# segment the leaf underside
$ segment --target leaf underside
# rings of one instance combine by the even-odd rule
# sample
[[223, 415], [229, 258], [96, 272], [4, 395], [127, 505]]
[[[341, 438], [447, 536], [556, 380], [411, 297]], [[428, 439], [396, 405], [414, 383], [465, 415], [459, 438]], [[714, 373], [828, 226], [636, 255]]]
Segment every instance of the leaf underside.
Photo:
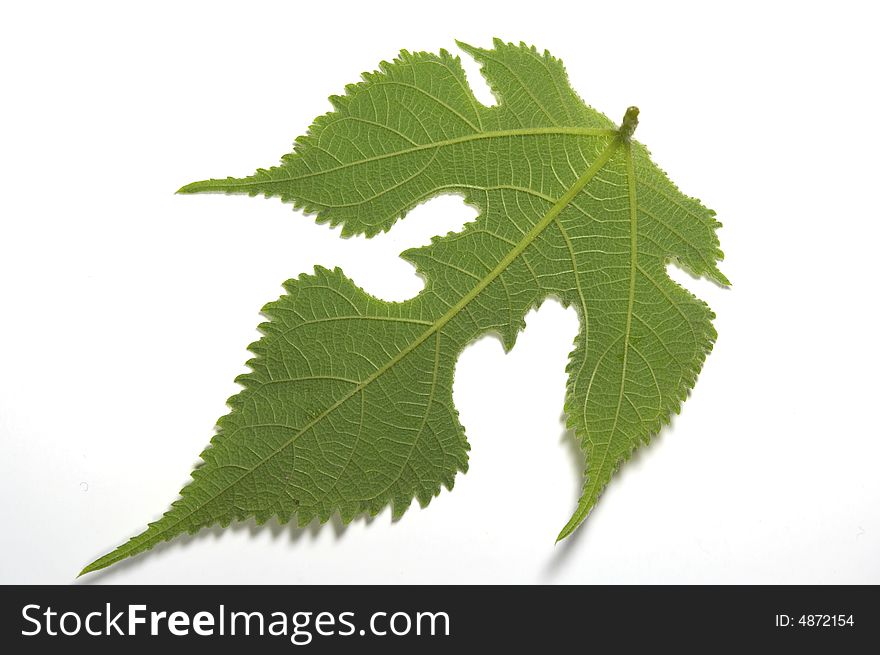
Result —
[[680, 192], [651, 160], [645, 148], [630, 137], [634, 122], [621, 129], [582, 101], [570, 87], [562, 63], [545, 52], [496, 40], [491, 50], [458, 44], [477, 60], [499, 104], [488, 108], [475, 100], [457, 56], [406, 52], [331, 99], [334, 111], [318, 118], [277, 166], [242, 179], [207, 180], [182, 187], [181, 193], [218, 192], [274, 196], [343, 229], [341, 233], [372, 235], [389, 229], [415, 205], [443, 193], [460, 194], [480, 215], [463, 229], [401, 254], [426, 280], [425, 290], [406, 302], [386, 302], [368, 295], [339, 270], [320, 269], [284, 283], [285, 295], [263, 307], [262, 338], [251, 346], [250, 372], [237, 378], [244, 389], [234, 397], [198, 467], [167, 513], [139, 535], [85, 568], [83, 573], [101, 569], [178, 535], [249, 518], [324, 522], [337, 512], [345, 523], [364, 511], [373, 516], [389, 504], [399, 518], [416, 498], [424, 506], [467, 467], [469, 447], [452, 401], [453, 367], [463, 347], [487, 331], [499, 333], [506, 351], [513, 347], [526, 313], [551, 295], [577, 310], [581, 326], [569, 358], [565, 413], [585, 457], [583, 496], [559, 538], [568, 536], [585, 518], [617, 468], [681, 406], [715, 340], [711, 309], [667, 277], [666, 266], [672, 259], [695, 274], [729, 284], [715, 264], [721, 259], [713, 212]]

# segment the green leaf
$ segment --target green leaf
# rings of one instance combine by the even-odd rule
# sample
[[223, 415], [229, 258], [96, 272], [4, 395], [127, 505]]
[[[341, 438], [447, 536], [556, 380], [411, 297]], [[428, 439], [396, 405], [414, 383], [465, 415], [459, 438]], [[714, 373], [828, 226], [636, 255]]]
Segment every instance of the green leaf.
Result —
[[617, 468], [681, 406], [716, 338], [710, 308], [668, 278], [665, 267], [672, 259], [696, 274], [729, 284], [715, 265], [721, 258], [713, 212], [679, 191], [632, 137], [638, 111], [629, 109], [620, 128], [582, 101], [570, 87], [561, 62], [545, 52], [496, 41], [491, 51], [458, 44], [479, 62], [499, 104], [481, 106], [469, 88], [459, 59], [447, 53], [403, 53], [331, 99], [335, 111], [319, 118], [279, 165], [242, 179], [209, 180], [184, 186], [180, 193], [225, 192], [278, 197], [351, 234], [385, 231], [417, 204], [444, 192], [459, 194], [481, 214], [462, 230], [403, 253], [426, 280], [426, 289], [410, 300], [394, 304], [371, 297], [338, 270], [319, 269], [283, 284], [287, 294], [265, 306], [261, 340], [251, 345], [250, 372], [237, 379], [244, 389], [233, 398], [190, 483], [167, 513], [142, 533], [85, 568], [83, 573], [104, 568], [182, 533], [252, 517], [306, 523], [338, 513], [346, 523], [363, 511], [374, 515], [390, 504], [399, 518], [416, 498], [424, 506], [467, 467], [468, 445], [452, 401], [453, 367], [463, 347], [487, 331], [499, 333], [506, 351], [513, 347], [526, 313], [551, 295], [577, 310], [581, 327], [569, 360], [565, 412], [585, 457], [583, 496], [558, 538], [565, 538], [583, 521]]

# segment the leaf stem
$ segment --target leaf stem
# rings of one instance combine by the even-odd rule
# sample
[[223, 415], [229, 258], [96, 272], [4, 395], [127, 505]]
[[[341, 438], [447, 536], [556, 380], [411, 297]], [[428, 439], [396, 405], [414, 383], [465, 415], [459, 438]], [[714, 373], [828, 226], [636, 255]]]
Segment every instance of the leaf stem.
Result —
[[639, 108], [632, 106], [626, 110], [619, 132], [620, 138], [625, 142], [629, 142], [638, 124]]

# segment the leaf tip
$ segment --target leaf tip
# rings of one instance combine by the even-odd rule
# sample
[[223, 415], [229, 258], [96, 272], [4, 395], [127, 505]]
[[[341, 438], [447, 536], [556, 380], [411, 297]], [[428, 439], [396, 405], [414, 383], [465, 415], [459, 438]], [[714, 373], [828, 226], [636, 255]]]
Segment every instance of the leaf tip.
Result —
[[732, 282], [720, 271], [715, 268], [714, 275], [716, 279], [722, 286], [727, 287], [732, 287]]
[[581, 508], [579, 507], [578, 509], [558, 534], [554, 543], [557, 544], [571, 535], [575, 531], [582, 521], [584, 517], [580, 513]]
[[96, 566], [99, 560], [96, 560], [82, 569], [78, 574], [75, 579], [78, 579], [89, 573], [96, 571], [104, 567]]
[[83, 568], [77, 576], [77, 579], [87, 574], [95, 572], [109, 567], [125, 559], [132, 554], [124, 549], [124, 545], [112, 551], [98, 558]]
[[456, 39], [455, 42], [458, 47], [465, 52], [474, 57], [477, 57], [481, 50], [481, 49], [467, 43], [463, 41]]
[[557, 536], [555, 540], [554, 545], [555, 545], [567, 538], [573, 532], [574, 528], [570, 528], [567, 524], [560, 532]]
[[728, 288], [732, 286], [732, 282], [721, 272], [717, 266], [713, 263], [706, 271], [705, 275], [713, 281], [724, 288]]
[[187, 184], [179, 188], [176, 192], [176, 194], [193, 194], [209, 189], [210, 180], [204, 180], [202, 181], [198, 181]]

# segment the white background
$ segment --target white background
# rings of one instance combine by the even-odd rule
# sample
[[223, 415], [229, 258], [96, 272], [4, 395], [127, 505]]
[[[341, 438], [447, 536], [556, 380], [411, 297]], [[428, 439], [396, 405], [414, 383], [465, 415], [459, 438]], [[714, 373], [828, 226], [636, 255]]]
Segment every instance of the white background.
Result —
[[[263, 304], [281, 294], [281, 282], [317, 265], [341, 266], [359, 285], [387, 300], [415, 295], [422, 283], [397, 253], [464, 224], [474, 213], [453, 196], [422, 206], [385, 236], [344, 240], [278, 201], [235, 196], [175, 196], [178, 186], [197, 179], [245, 174], [275, 163], [342, 87], [400, 50], [454, 49], [454, 37], [488, 47], [492, 36], [534, 43], [564, 59], [575, 90], [617, 121], [630, 103], [642, 108], [637, 136], [682, 188], [718, 211], [730, 291], [671, 272], [716, 310], [719, 339], [682, 414], [617, 476], [580, 532], [559, 546], [553, 541], [574, 508], [581, 482], [578, 453], [561, 421], [566, 357], [577, 328], [575, 315], [552, 302], [528, 316], [528, 327], [509, 356], [492, 336], [470, 346], [459, 361], [453, 394], [472, 446], [471, 469], [423, 510], [414, 507], [396, 524], [386, 511], [373, 520], [306, 528], [242, 525], [183, 538], [78, 583], [243, 582], [880, 583], [880, 459], [876, 258], [880, 233], [876, 16], [868, 3], [738, 3], [723, 11], [712, 3], [458, 2], [433, 3], [142, 3], [6, 3], [0, 15], [0, 507], [0, 582], [67, 583], [85, 565], [159, 517], [185, 482], [244, 366]], [[480, 98], [491, 99], [471, 60], [464, 63]]]

